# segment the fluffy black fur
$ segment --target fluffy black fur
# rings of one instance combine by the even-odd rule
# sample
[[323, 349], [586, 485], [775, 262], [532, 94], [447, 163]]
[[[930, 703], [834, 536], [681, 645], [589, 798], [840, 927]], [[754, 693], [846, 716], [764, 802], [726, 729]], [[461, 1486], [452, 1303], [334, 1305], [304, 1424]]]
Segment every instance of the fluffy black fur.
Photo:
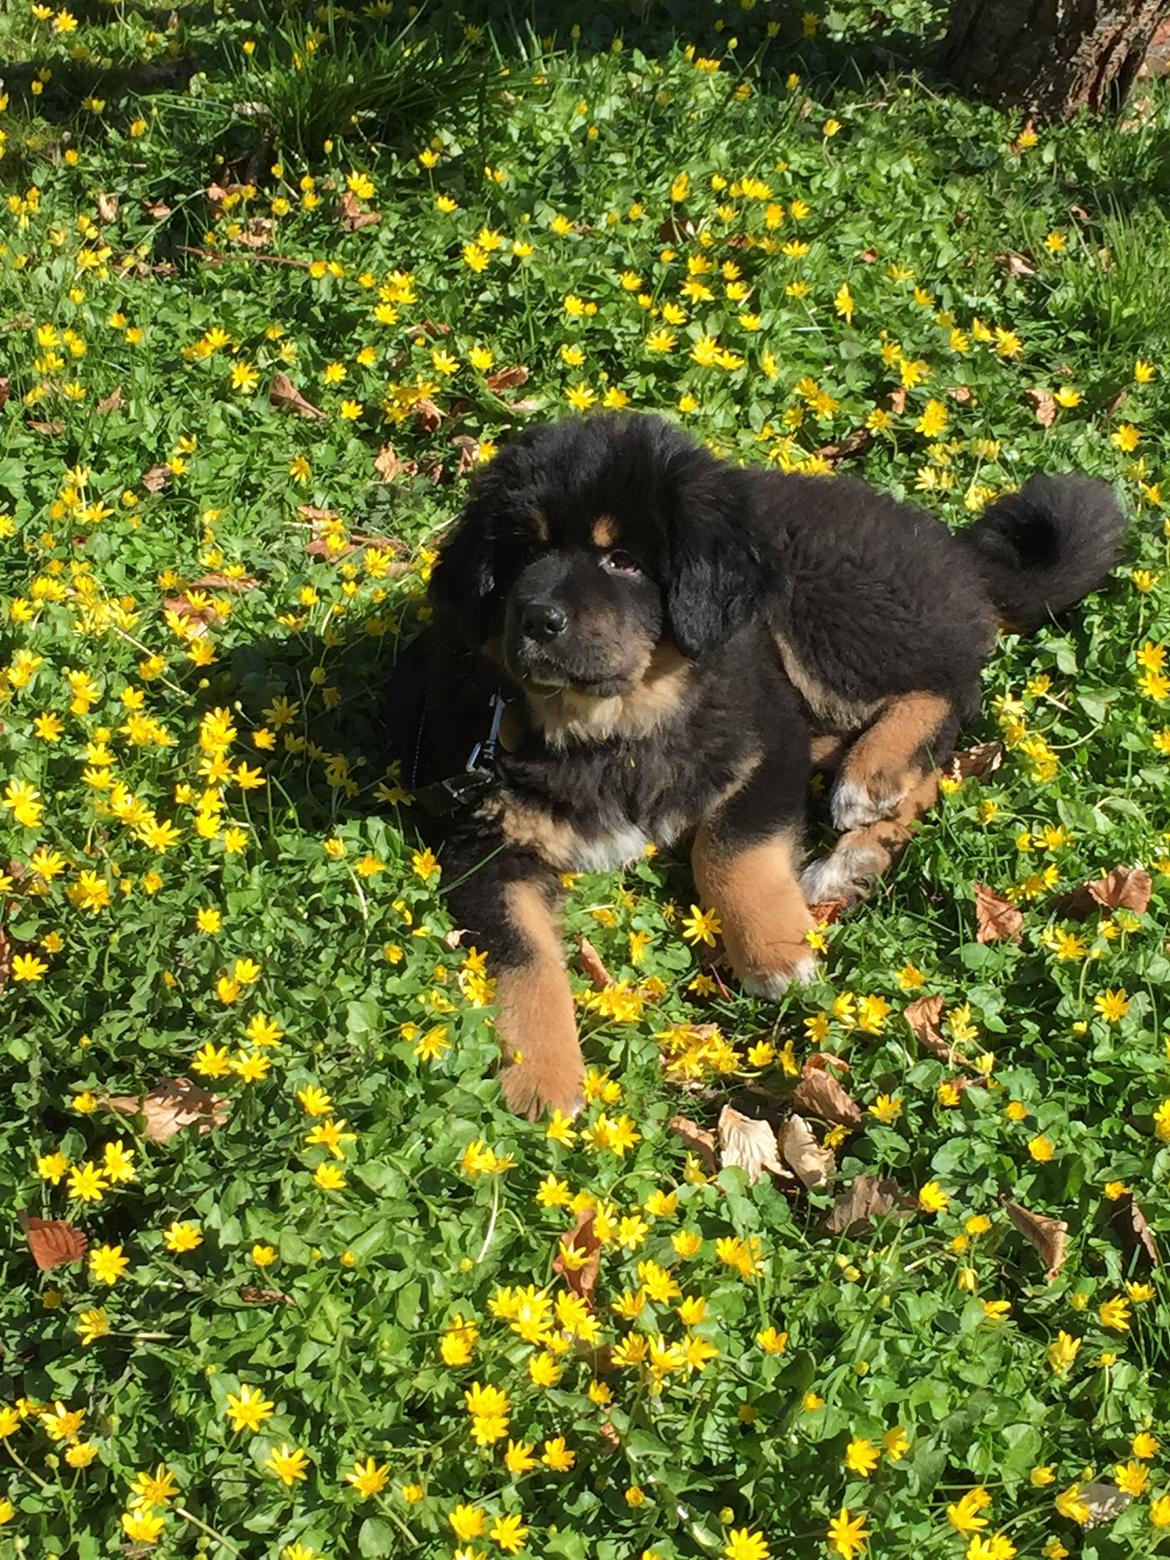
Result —
[[498, 986], [507, 1096], [519, 1110], [576, 1106], [582, 1067], [554, 933], [561, 872], [621, 865], [644, 846], [693, 837], [698, 885], [721, 912], [730, 962], [748, 988], [773, 997], [812, 968], [802, 936], [810, 922], [788, 858], [800, 839], [813, 740], [832, 736], [846, 751], [833, 796], [834, 821], [848, 832], [833, 856], [806, 872], [805, 889], [858, 897], [899, 848], [930, 768], [948, 757], [960, 724], [979, 706], [979, 674], [1001, 619], [1027, 632], [1099, 585], [1118, 556], [1125, 523], [1107, 486], [1083, 477], [1037, 477], [956, 537], [941, 522], [853, 480], [794, 476], [725, 464], [658, 417], [602, 416], [529, 430], [475, 476], [468, 505], [442, 545], [432, 582], [435, 624], [425, 637], [426, 712], [399, 721], [405, 782], [418, 790], [463, 771], [472, 745], [485, 735], [494, 693], [509, 702], [488, 791], [438, 824], [453, 914], [487, 953]]

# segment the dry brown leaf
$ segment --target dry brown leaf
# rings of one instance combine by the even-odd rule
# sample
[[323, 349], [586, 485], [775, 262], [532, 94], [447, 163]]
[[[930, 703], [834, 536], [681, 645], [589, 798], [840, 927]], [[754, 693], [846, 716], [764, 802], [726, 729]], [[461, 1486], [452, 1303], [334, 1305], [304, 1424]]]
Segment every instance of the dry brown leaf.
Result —
[[899, 1218], [909, 1217], [914, 1207], [914, 1200], [903, 1192], [894, 1179], [863, 1174], [857, 1177], [846, 1192], [838, 1199], [825, 1221], [827, 1232], [836, 1235], [848, 1234], [857, 1235], [867, 1233], [873, 1221], [891, 1214]]
[[332, 509], [308, 504], [299, 504], [296, 511], [303, 516], [312, 520], [329, 521], [338, 520], [342, 518], [338, 512]]
[[488, 389], [497, 394], [504, 390], [518, 387], [526, 382], [530, 376], [529, 370], [526, 366], [517, 365], [499, 370], [486, 378], [485, 383]]
[[1009, 1201], [1004, 1204], [1005, 1211], [1018, 1232], [1036, 1249], [1046, 1267], [1046, 1278], [1051, 1279], [1059, 1272], [1066, 1258], [1066, 1241], [1068, 1226], [1066, 1222], [1046, 1215], [1034, 1213], [1017, 1203]]
[[108, 415], [123, 408], [124, 404], [124, 396], [120, 386], [116, 386], [111, 393], [97, 402], [96, 411], [102, 415]]
[[274, 376], [270, 392], [270, 403], [279, 410], [289, 411], [308, 420], [320, 420], [325, 418], [326, 413], [306, 399], [287, 375], [278, 371]]
[[905, 410], [907, 395], [905, 387], [896, 387], [889, 395], [890, 406], [895, 415], [902, 415]]
[[1091, 1481], [1080, 1485], [1079, 1496], [1087, 1508], [1089, 1514], [1083, 1525], [1087, 1530], [1115, 1519], [1131, 1502], [1132, 1496], [1110, 1481]]
[[1045, 428], [1051, 427], [1057, 416], [1057, 404], [1051, 392], [1041, 388], [1032, 388], [1025, 390], [1024, 395], [1032, 407], [1036, 423]]
[[948, 777], [955, 780], [962, 780], [973, 777], [981, 779], [999, 768], [1002, 764], [1005, 750], [1001, 741], [990, 741], [954, 754], [945, 770]]
[[197, 606], [185, 595], [163, 599], [164, 612], [173, 614], [182, 620], [187, 628], [188, 637], [194, 639], [207, 633], [209, 625], [217, 619], [218, 613], [213, 605]]
[[945, 393], [958, 404], [963, 405], [970, 403], [973, 397], [973, 391], [967, 385], [953, 385], [947, 387]]
[[713, 1174], [718, 1168], [715, 1134], [687, 1117], [677, 1114], [669, 1122], [670, 1130], [679, 1137], [688, 1151], [697, 1155], [703, 1162], [706, 1169]]
[[792, 1094], [792, 1101], [800, 1112], [853, 1129], [861, 1125], [863, 1118], [860, 1108], [841, 1084], [826, 1071], [814, 1069], [805, 1073]]
[[[592, 1306], [600, 1265], [601, 1243], [594, 1231], [595, 1209], [589, 1208], [581, 1212], [572, 1230], [558, 1239], [558, 1251], [553, 1263], [553, 1270], [562, 1277], [568, 1289]], [[583, 1265], [566, 1263], [561, 1249], [562, 1243], [587, 1256]]]
[[842, 1072], [850, 1071], [850, 1065], [846, 1059], [833, 1053], [828, 1053], [821, 1051], [816, 1051], [809, 1054], [802, 1067], [802, 1075], [806, 1077], [815, 1072], [823, 1072], [827, 1069], [836, 1069]]
[[65, 432], [66, 425], [63, 421], [57, 420], [42, 421], [30, 419], [26, 422], [26, 426], [31, 430], [47, 436], [57, 436]]
[[832, 465], [864, 454], [873, 444], [875, 435], [869, 428], [862, 427], [854, 430], [840, 440], [825, 444], [816, 450], [815, 454]]
[[479, 440], [469, 435], [456, 435], [448, 442], [459, 453], [453, 479], [457, 480], [464, 476], [466, 472], [478, 464], [480, 447]]
[[163, 201], [151, 201], [143, 200], [142, 205], [147, 215], [157, 221], [163, 220], [171, 215], [173, 209]]
[[1105, 878], [1087, 883], [1087, 892], [1101, 906], [1111, 909], [1123, 908], [1142, 915], [1147, 910], [1152, 890], [1152, 879], [1149, 873], [1140, 867], [1131, 868], [1119, 867], [1109, 872]]
[[89, 1242], [85, 1234], [64, 1220], [44, 1220], [38, 1217], [22, 1216], [20, 1221], [36, 1266], [41, 1272], [82, 1261]]
[[787, 1178], [788, 1172], [777, 1156], [777, 1143], [775, 1131], [768, 1122], [750, 1118], [730, 1106], [725, 1106], [719, 1118], [718, 1131], [721, 1165], [743, 1167], [751, 1185], [760, 1180], [765, 1169]]
[[596, 991], [604, 990], [614, 984], [614, 979], [607, 969], [600, 955], [590, 941], [583, 936], [579, 938], [579, 953], [582, 972]]
[[1018, 252], [1006, 251], [995, 255], [995, 261], [1012, 275], [1019, 277], [1030, 277], [1035, 275], [1035, 268], [1026, 257]]
[[118, 197], [112, 193], [98, 193], [97, 198], [97, 207], [100, 219], [104, 222], [113, 222], [118, 215], [119, 205]]
[[0, 411], [5, 406], [9, 397], [10, 389], [10, 380], [8, 376], [0, 376]]
[[284, 1292], [245, 1285], [239, 1288], [240, 1297], [249, 1304], [278, 1304], [290, 1307], [295, 1307], [297, 1303], [292, 1296]]
[[169, 467], [165, 465], [155, 465], [142, 475], [141, 481], [144, 488], [151, 493], [158, 493], [168, 484], [171, 474]]
[[1131, 1194], [1126, 1193], [1113, 1204], [1109, 1216], [1109, 1222], [1126, 1254], [1130, 1259], [1137, 1257], [1153, 1268], [1161, 1265], [1159, 1249], [1153, 1233], [1138, 1204]]
[[834, 898], [817, 902], [809, 906], [809, 911], [816, 923], [826, 925], [835, 924], [848, 907], [848, 901], [843, 898]]
[[879, 253], [871, 247], [864, 250], [860, 253], [858, 258], [864, 263], [871, 264], [876, 263], [879, 258]]
[[221, 590], [236, 594], [246, 593], [256, 587], [258, 581], [251, 577], [237, 578], [218, 573], [209, 573], [192, 582], [189, 589], [194, 590]]
[[443, 413], [431, 399], [424, 397], [414, 403], [412, 410], [415, 417], [425, 432], [432, 432], [438, 427], [443, 418]]
[[380, 448], [374, 460], [374, 468], [384, 482], [390, 482], [406, 469], [404, 464], [398, 457], [392, 445], [387, 444]]
[[164, 1143], [186, 1127], [194, 1126], [201, 1135], [226, 1122], [230, 1107], [228, 1100], [214, 1094], [183, 1076], [162, 1080], [144, 1096], [120, 1096], [99, 1098], [100, 1106], [130, 1115], [143, 1115], [145, 1136], [151, 1141]]
[[11, 945], [2, 927], [0, 927], [0, 993], [2, 993], [8, 983], [11, 973]]
[[1113, 909], [1123, 908], [1142, 914], [1147, 909], [1152, 888], [1152, 879], [1144, 869], [1119, 867], [1112, 870], [1104, 878], [1088, 882], [1067, 894], [1058, 897], [1053, 903], [1053, 908], [1058, 914], [1075, 919], [1085, 919], [1100, 908]]
[[832, 1152], [818, 1144], [809, 1126], [800, 1115], [794, 1113], [784, 1124], [779, 1135], [779, 1145], [782, 1156], [807, 1190], [824, 1182], [835, 1170], [835, 1159]]
[[1024, 920], [1022, 912], [1008, 900], [995, 892], [987, 884], [975, 883], [973, 887], [976, 916], [976, 941], [982, 945], [1001, 940], [1020, 941]]
[[349, 231], [357, 231], [379, 223], [381, 217], [377, 212], [363, 210], [353, 193], [347, 190], [342, 195], [337, 208], [338, 218]]
[[956, 1059], [954, 1049], [944, 1038], [940, 1027], [945, 1005], [944, 997], [936, 995], [925, 995], [908, 1004], [904, 1011], [904, 1017], [914, 1037], [922, 1047], [937, 1058], [953, 1064]]

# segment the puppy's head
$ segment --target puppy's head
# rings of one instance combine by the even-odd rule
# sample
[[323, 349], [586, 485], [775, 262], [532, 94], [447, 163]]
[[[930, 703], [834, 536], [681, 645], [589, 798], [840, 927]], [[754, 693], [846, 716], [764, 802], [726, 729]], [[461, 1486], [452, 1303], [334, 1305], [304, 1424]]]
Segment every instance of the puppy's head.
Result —
[[432, 577], [432, 596], [452, 627], [471, 643], [501, 661], [513, 679], [534, 693], [562, 689], [603, 698], [634, 692], [650, 670], [660, 647], [671, 644], [689, 660], [700, 660], [752, 614], [760, 587], [760, 562], [746, 526], [747, 482], [737, 469], [719, 462], [664, 421], [650, 416], [600, 416], [541, 427], [524, 433], [476, 475], [469, 503], [444, 543]]

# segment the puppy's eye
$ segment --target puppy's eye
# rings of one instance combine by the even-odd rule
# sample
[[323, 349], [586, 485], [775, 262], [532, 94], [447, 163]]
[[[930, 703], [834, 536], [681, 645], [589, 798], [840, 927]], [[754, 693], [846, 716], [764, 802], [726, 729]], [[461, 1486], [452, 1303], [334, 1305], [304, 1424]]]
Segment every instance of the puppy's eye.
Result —
[[603, 568], [612, 574], [636, 575], [641, 573], [639, 565], [630, 554], [619, 550], [614, 550], [603, 555], [600, 561]]

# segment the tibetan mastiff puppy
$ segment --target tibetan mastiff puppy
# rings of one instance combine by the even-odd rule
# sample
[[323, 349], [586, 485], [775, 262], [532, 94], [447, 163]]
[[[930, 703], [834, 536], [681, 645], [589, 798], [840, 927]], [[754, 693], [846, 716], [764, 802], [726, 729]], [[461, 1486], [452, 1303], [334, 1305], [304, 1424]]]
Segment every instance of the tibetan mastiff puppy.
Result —
[[[435, 821], [450, 912], [487, 956], [496, 991], [505, 1095], [518, 1112], [579, 1108], [583, 1068], [558, 921], [562, 873], [619, 868], [653, 845], [689, 841], [698, 900], [719, 912], [726, 960], [746, 991], [772, 999], [812, 973], [810, 901], [863, 899], [936, 797], [936, 774], [980, 700], [980, 672], [1000, 624], [1026, 634], [1100, 585], [1119, 555], [1125, 522], [1106, 484], [1081, 476], [1038, 476], [960, 532], [859, 482], [738, 467], [716, 458], [661, 418], [607, 414], [527, 430], [475, 476], [468, 505], [443, 541], [431, 582], [434, 622], [400, 662], [392, 691], [392, 736], [405, 784]], [[802, 840], [813, 755], [829, 747], [838, 753], [829, 809], [840, 838], [827, 858], [803, 865]]]

